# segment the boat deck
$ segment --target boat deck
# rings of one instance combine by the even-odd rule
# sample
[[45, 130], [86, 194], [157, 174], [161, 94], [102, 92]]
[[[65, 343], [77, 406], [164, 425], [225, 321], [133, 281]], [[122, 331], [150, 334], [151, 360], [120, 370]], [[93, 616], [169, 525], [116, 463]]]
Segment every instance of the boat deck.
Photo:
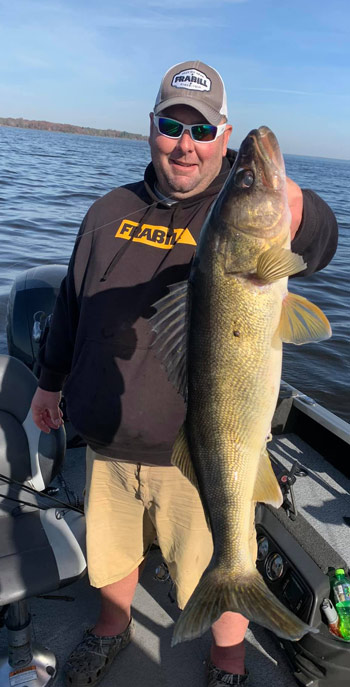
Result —
[[[161, 561], [159, 549], [151, 551], [133, 603], [133, 615], [136, 627], [136, 635], [132, 644], [118, 656], [109, 673], [101, 683], [101, 687], [129, 687], [133, 685], [172, 687], [189, 687], [205, 685], [205, 662], [208, 656], [210, 643], [210, 632], [199, 639], [171, 648], [170, 644], [174, 623], [180, 613], [169, 597], [170, 585], [154, 580], [154, 571]], [[350, 547], [349, 526], [344, 523], [343, 516], [350, 516], [350, 481], [294, 434], [275, 436], [269, 447], [273, 454], [288, 468], [297, 459], [309, 474], [296, 480], [295, 493], [298, 510], [310, 523], [350, 565]], [[59, 662], [59, 671], [54, 687], [64, 687], [62, 667], [69, 653], [80, 640], [83, 629], [94, 624], [99, 609], [99, 592], [89, 586], [87, 575], [79, 581], [52, 594], [55, 599], [33, 598], [30, 603], [35, 639], [55, 652]], [[251, 676], [251, 686], [267, 684], [271, 687], [295, 687], [296, 683], [282, 648], [273, 636], [262, 628], [252, 623], [247, 635], [247, 663]], [[70, 487], [81, 494], [84, 482], [84, 449], [69, 449], [67, 453], [63, 473], [65, 479]], [[6, 640], [6, 633], [4, 629], [0, 631], [0, 652]], [[60, 498], [65, 499], [64, 490], [60, 490]]]

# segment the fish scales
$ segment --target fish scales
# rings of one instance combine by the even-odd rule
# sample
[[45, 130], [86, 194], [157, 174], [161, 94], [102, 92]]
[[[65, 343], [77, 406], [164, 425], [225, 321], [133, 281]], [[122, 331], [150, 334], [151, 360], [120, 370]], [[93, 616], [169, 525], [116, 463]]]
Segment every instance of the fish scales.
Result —
[[[281, 365], [281, 344], [276, 341], [276, 350], [270, 345], [279, 320], [281, 306], [271, 294], [271, 288], [266, 287], [263, 293], [253, 285], [247, 290], [239, 278], [228, 278], [217, 260], [208, 282], [206, 273], [194, 283], [192, 294], [192, 317], [189, 347], [190, 369], [188, 399], [188, 423], [192, 429], [189, 441], [190, 452], [195, 466], [201, 474], [200, 482], [205, 501], [213, 504], [210, 510], [216, 557], [224, 539], [226, 555], [225, 567], [237, 566], [238, 557], [249, 554], [246, 546], [242, 547], [241, 542], [246, 541], [250, 507], [259, 457], [270, 429], [270, 420], [277, 398]], [[202, 289], [207, 297], [203, 299], [207, 305], [209, 317], [197, 305], [197, 300], [202, 301]], [[241, 523], [240, 529], [235, 526], [235, 511]], [[210, 242], [207, 246], [209, 254], [213, 255]], [[222, 507], [223, 498], [228, 507]], [[234, 330], [240, 335], [234, 337]], [[221, 456], [218, 461], [213, 456]]]

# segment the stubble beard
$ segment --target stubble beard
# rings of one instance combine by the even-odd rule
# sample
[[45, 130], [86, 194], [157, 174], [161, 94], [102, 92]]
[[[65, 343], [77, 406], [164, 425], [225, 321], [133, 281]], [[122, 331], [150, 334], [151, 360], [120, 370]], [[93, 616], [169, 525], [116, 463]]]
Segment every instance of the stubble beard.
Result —
[[162, 183], [158, 181], [159, 189], [166, 195], [177, 200], [184, 199], [191, 196], [196, 195], [204, 191], [210, 184], [217, 175], [216, 171], [211, 178], [195, 178], [182, 181], [171, 174], [168, 174], [162, 169], [162, 175], [166, 185], [166, 192], [164, 193], [165, 189], [162, 190]]

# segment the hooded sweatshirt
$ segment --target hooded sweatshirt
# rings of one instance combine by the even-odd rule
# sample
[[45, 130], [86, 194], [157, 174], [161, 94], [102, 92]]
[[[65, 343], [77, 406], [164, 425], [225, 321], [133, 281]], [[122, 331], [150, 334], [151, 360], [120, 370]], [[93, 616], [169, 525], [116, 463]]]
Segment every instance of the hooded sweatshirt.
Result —
[[[55, 306], [46, 343], [40, 353], [41, 373], [38, 386], [51, 392], [63, 389], [69, 418], [78, 432], [97, 453], [113, 459], [149, 465], [169, 465], [174, 441], [185, 416], [185, 402], [168, 380], [164, 369], [151, 347], [154, 337], [149, 319], [155, 312], [153, 305], [168, 292], [167, 287], [188, 278], [200, 231], [208, 211], [227, 177], [237, 153], [229, 149], [219, 174], [203, 193], [175, 203], [160, 199], [154, 190], [156, 178], [152, 162], [146, 169], [144, 180], [115, 189], [94, 203], [83, 220], [65, 278], [62, 283]], [[306, 189], [303, 193], [304, 209], [301, 225], [292, 244], [293, 251], [302, 254], [308, 265], [302, 274], [309, 274], [325, 266], [334, 254], [337, 242], [337, 224], [331, 209], [312, 191]]]

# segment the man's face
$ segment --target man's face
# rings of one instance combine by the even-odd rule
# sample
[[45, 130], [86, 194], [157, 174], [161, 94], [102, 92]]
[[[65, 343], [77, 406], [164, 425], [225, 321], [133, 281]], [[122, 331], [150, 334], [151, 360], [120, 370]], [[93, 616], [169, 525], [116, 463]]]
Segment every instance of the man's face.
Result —
[[[150, 114], [151, 124], [149, 141], [150, 145], [152, 160], [157, 177], [159, 190], [165, 195], [180, 200], [197, 194], [205, 190], [218, 174], [221, 168], [223, 156], [226, 154], [228, 141], [232, 128], [229, 124], [222, 135], [212, 142], [195, 142], [191, 137], [189, 131], [185, 130], [180, 139], [172, 139], [162, 135], [158, 131], [153, 121], [153, 113]], [[197, 110], [185, 105], [176, 105], [163, 110], [162, 115], [175, 119], [185, 124], [209, 123]]]

